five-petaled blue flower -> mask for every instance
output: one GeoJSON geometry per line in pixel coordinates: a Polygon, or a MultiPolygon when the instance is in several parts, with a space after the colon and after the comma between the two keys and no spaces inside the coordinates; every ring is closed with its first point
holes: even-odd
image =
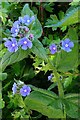
{"type": "Polygon", "coordinates": [[[27,50],[28,48],[32,48],[32,42],[27,38],[25,37],[19,40],[21,41],[18,42],[19,46],[21,46],[23,50],[27,50]]]}
{"type": "Polygon", "coordinates": [[[24,25],[30,25],[33,21],[34,19],[35,21],[35,17],[34,16],[30,17],[29,15],[25,15],[23,18],[22,22],[26,24],[24,25]]]}
{"type": "Polygon", "coordinates": [[[71,40],[67,38],[67,40],[66,38],[63,42],[62,40],[62,45],[61,49],[62,49],[67,52],[70,52],[72,47],[74,47],[74,43],[71,41],[69,41],[71,40]]]}
{"type": "Polygon", "coordinates": [[[13,94],[14,95],[17,91],[17,85],[18,84],[14,83],[12,88],[13,94]]]}
{"type": "Polygon", "coordinates": [[[19,29],[19,28],[13,26],[11,29],[12,36],[15,37],[18,35],[19,29]]]}
{"type": "Polygon", "coordinates": [[[57,46],[55,44],[51,44],[53,45],[50,45],[49,50],[50,48],[51,54],[55,54],[57,51],[57,46]]]}
{"type": "Polygon", "coordinates": [[[48,77],[48,81],[52,79],[53,75],[51,73],[48,77]]]}
{"type": "Polygon", "coordinates": [[[25,85],[20,89],[20,94],[23,96],[28,96],[30,94],[31,90],[31,88],[29,86],[25,85]]]}
{"type": "Polygon", "coordinates": [[[11,42],[10,40],[7,40],[4,44],[8,49],[9,52],[16,52],[18,49],[18,44],[15,38],[11,38],[11,42]]]}
{"type": "Polygon", "coordinates": [[[19,31],[19,21],[15,21],[13,24],[13,28],[12,26],[11,31],[13,37],[16,37],[19,31]]]}

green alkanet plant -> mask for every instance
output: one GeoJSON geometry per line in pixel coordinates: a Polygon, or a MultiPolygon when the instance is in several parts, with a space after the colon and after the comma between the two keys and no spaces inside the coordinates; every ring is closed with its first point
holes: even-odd
{"type": "MultiPolygon", "coordinates": [[[[3,98],[6,104],[5,103],[4,110],[3,109],[5,115],[6,114],[5,109],[9,111],[9,109],[11,110],[12,108],[11,114],[7,115],[6,116],[7,119],[10,115],[11,120],[13,115],[13,119],[23,118],[28,119],[35,119],[31,116],[35,116],[37,120],[39,116],[41,120],[42,119],[42,115],[46,118],[47,115],[47,119],[57,119],[66,120],[66,118],[70,119],[71,118],[75,118],[75,119],[79,118],[78,111],[78,96],[77,92],[74,92],[73,87],[71,91],[71,85],[69,89],[68,90],[69,84],[70,86],[72,82],[76,81],[78,72],[78,55],[77,57],[78,49],[78,29],[76,26],[78,22],[77,14],[75,13],[79,12],[80,14],[80,7],[75,6],[77,7],[76,8],[70,7],[67,12],[67,14],[65,14],[63,6],[61,9],[62,11],[58,10],[59,14],[58,18],[57,15],[55,8],[58,5],[50,3],[45,2],[47,3],[41,3],[41,5],[33,3],[36,7],[36,12],[33,8],[33,12],[29,7],[29,4],[25,4],[23,8],[19,6],[17,7],[20,12],[22,8],[21,15],[16,16],[15,21],[14,19],[14,15],[11,16],[11,20],[15,22],[13,22],[13,23],[9,20],[7,25],[11,25],[8,28],[8,33],[7,33],[4,28],[3,36],[4,40],[2,44],[2,49],[0,53],[1,57],[0,58],[1,62],[0,63],[0,79],[1,81],[5,80],[5,82],[3,82],[3,94],[4,92],[3,98]],[[54,10],[55,14],[54,15],[50,14],[50,18],[45,24],[45,19],[44,21],[44,25],[42,19],[40,21],[40,18],[45,16],[39,16],[37,17],[37,9],[40,5],[39,9],[44,10],[41,8],[44,8],[45,12],[46,16],[45,14],[46,20],[48,15],[45,10],[53,12],[52,11],[54,6],[54,10]],[[42,29],[42,25],[46,27],[52,27],[51,33],[48,29],[42,29]],[[45,38],[45,45],[41,44],[43,43],[43,38],[43,34],[45,38]],[[8,95],[9,101],[7,101],[6,97],[4,96],[8,95]],[[37,117],[35,113],[36,111],[38,115],[37,117]],[[59,31],[57,31],[58,26],[59,27],[59,31]],[[55,29],[54,35],[52,31],[53,30],[54,31],[55,29]]],[[[14,9],[14,5],[12,6],[13,2],[11,5],[7,5],[7,7],[13,7],[13,11],[14,9]]],[[[10,11],[9,16],[14,12],[10,11]]],[[[1,102],[3,101],[1,98],[1,102]]],[[[7,9],[10,10],[10,8],[7,9]]],[[[32,3],[31,6],[33,5],[32,3]]]]}

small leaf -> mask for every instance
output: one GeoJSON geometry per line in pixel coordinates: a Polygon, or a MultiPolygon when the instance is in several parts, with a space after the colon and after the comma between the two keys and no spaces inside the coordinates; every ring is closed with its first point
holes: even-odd
{"type": "Polygon", "coordinates": [[[7,77],[7,73],[0,73],[0,81],[2,81],[6,79],[7,77]]]}
{"type": "Polygon", "coordinates": [[[64,79],[64,85],[63,83],[65,89],[67,87],[71,84],[72,80],[72,76],[70,76],[64,79]]]}

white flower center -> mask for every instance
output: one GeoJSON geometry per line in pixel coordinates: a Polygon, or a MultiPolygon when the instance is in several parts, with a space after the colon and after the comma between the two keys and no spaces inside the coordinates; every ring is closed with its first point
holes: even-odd
{"type": "Polygon", "coordinates": [[[65,47],[68,47],[68,44],[65,44],[65,47]]]}
{"type": "Polygon", "coordinates": [[[24,41],[24,44],[27,44],[27,41],[24,41]]]}
{"type": "Polygon", "coordinates": [[[12,46],[15,47],[15,44],[13,42],[12,46]]]}
{"type": "Polygon", "coordinates": [[[54,47],[51,49],[56,50],[56,48],[54,47]]]}
{"type": "Polygon", "coordinates": [[[25,92],[27,92],[26,88],[24,91],[25,92]]]}
{"type": "Polygon", "coordinates": [[[16,32],[19,30],[15,29],[15,33],[16,32]]]}
{"type": "Polygon", "coordinates": [[[30,21],[31,20],[27,20],[28,24],[30,21]]]}

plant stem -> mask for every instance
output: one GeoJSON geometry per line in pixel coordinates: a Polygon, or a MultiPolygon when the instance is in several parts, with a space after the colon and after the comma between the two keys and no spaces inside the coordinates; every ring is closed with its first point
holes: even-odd
{"type": "MultiPolygon", "coordinates": [[[[56,80],[58,84],[59,97],[62,98],[64,97],[64,94],[63,87],[60,81],[58,73],[51,60],[49,58],[48,61],[52,70],[53,70],[56,80]]],[[[61,118],[61,120],[66,120],[66,116],[65,118],[61,118]]],[[[64,110],[65,113],[63,114],[66,114],[65,109],[64,110]]]]}
{"type": "Polygon", "coordinates": [[[50,65],[51,69],[53,69],[56,80],[58,84],[59,97],[60,96],[62,99],[64,97],[64,93],[62,85],[59,79],[59,76],[56,69],[51,61],[51,60],[48,59],[48,61],[50,65]]]}

